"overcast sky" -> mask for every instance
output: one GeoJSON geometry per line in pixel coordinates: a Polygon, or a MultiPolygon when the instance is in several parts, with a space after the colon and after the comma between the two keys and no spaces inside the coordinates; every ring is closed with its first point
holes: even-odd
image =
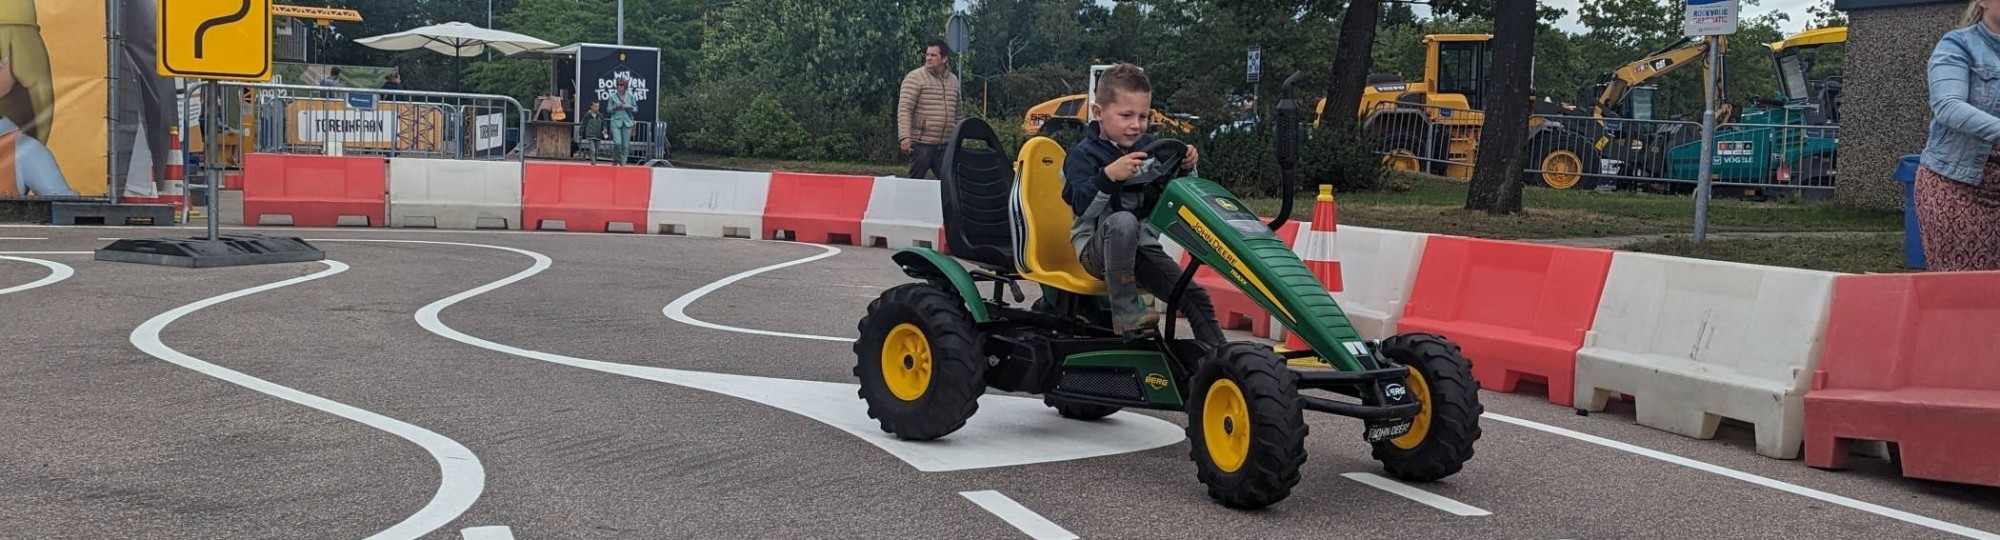
{"type": "MultiPolygon", "coordinates": [[[[1791,15],[1791,19],[1781,26],[1781,31],[1787,34],[1795,33],[1803,30],[1810,17],[1805,10],[1816,3],[1814,0],[1760,0],[1760,5],[1747,10],[1740,17],[1748,18],[1774,11],[1783,11],[1791,15]]],[[[1558,27],[1569,32],[1581,32],[1583,29],[1577,17],[1580,0],[1537,0],[1541,3],[1545,3],[1569,11],[1567,17],[1558,23],[1558,27]]],[[[1427,17],[1429,12],[1427,6],[1418,5],[1414,7],[1420,17],[1427,17]]],[[[969,0],[954,0],[958,10],[968,10],[969,0]]],[[[1099,3],[1108,6],[1113,5],[1113,0],[1098,0],[1099,3]]]]}

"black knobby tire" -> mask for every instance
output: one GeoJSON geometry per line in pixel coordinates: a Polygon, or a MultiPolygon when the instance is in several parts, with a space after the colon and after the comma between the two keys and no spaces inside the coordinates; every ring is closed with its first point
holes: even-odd
{"type": "Polygon", "coordinates": [[[1102,418],[1118,412],[1123,408],[1116,406],[1074,402],[1052,397],[1045,397],[1044,401],[1046,405],[1055,409],[1062,417],[1071,419],[1088,421],[1102,418]]]}
{"type": "Polygon", "coordinates": [[[1309,430],[1303,419],[1296,379],[1283,359],[1267,348],[1235,341],[1216,350],[1196,369],[1185,405],[1189,414],[1187,431],[1199,481],[1206,485],[1209,496],[1227,507],[1247,510],[1265,507],[1285,499],[1300,480],[1300,469],[1308,457],[1303,444],[1309,430]],[[1240,395],[1246,422],[1225,424],[1226,432],[1216,434],[1226,441],[1246,425],[1249,431],[1240,464],[1218,464],[1218,455],[1228,461],[1230,452],[1212,452],[1209,443],[1207,404],[1212,388],[1222,387],[1225,382],[1233,385],[1240,395]]]}
{"type": "Polygon", "coordinates": [[[1572,132],[1544,132],[1536,136],[1529,142],[1529,167],[1543,172],[1523,172],[1523,182],[1528,185],[1560,190],[1592,190],[1603,182],[1601,165],[1598,161],[1599,154],[1591,142],[1572,132]],[[1555,173],[1544,170],[1550,156],[1558,152],[1566,152],[1577,161],[1580,170],[1574,173],[1576,177],[1573,184],[1562,184],[1550,181],[1553,177],[1569,173],[1555,173]]]}
{"type": "Polygon", "coordinates": [[[1484,410],[1478,399],[1478,384],[1471,372],[1471,364],[1463,356],[1458,346],[1438,336],[1427,334],[1403,334],[1383,341],[1382,356],[1413,369],[1420,378],[1412,377],[1409,383],[1411,390],[1427,401],[1427,417],[1403,437],[1373,443],[1373,458],[1382,462],[1387,473],[1399,479],[1416,482],[1432,482],[1456,473],[1474,456],[1474,445],[1482,433],[1478,421],[1484,410]]]}
{"type": "Polygon", "coordinates": [[[1399,161],[1411,160],[1410,166],[1414,168],[1412,172],[1435,173],[1434,164],[1422,159],[1431,154],[1422,148],[1423,139],[1412,133],[1399,130],[1378,134],[1375,143],[1375,151],[1379,156],[1385,170],[1394,169],[1399,161]],[[1399,150],[1406,151],[1411,155],[1405,157],[1396,156],[1392,153],[1399,150]]]}
{"type": "MultiPolygon", "coordinates": [[[[910,440],[929,440],[947,435],[964,426],[978,408],[977,400],[984,392],[986,362],[978,347],[979,335],[960,296],[928,283],[909,283],[889,289],[872,302],[858,325],[860,336],[852,347],[858,359],[852,373],[860,379],[859,397],[866,401],[868,417],[877,419],[885,431],[910,440]],[[908,399],[896,396],[885,373],[883,351],[892,335],[901,340],[910,339],[908,327],[916,329],[928,353],[930,370],[920,394],[908,399]]],[[[914,363],[906,354],[903,362],[914,363]]]]}

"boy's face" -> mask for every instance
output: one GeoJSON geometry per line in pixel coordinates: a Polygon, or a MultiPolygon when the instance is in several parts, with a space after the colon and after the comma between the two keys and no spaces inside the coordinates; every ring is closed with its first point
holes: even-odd
{"type": "Polygon", "coordinates": [[[1093,109],[1100,124],[1100,136],[1110,140],[1122,147],[1131,147],[1145,134],[1150,122],[1150,92],[1125,92],[1113,91],[1115,98],[1112,102],[1098,102],[1093,104],[1093,109]]]}

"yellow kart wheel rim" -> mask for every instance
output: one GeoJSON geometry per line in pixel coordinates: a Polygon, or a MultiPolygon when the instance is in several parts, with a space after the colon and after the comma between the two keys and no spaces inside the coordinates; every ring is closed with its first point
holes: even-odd
{"type": "Polygon", "coordinates": [[[1427,384],[1422,374],[1413,368],[1409,368],[1410,374],[1408,379],[1409,389],[1418,399],[1421,405],[1419,413],[1413,418],[1410,430],[1404,435],[1390,440],[1393,445],[1404,450],[1410,450],[1415,448],[1423,442],[1427,436],[1432,414],[1432,403],[1427,384]]]}
{"type": "Polygon", "coordinates": [[[1420,167],[1420,162],[1410,150],[1402,149],[1397,149],[1392,151],[1388,155],[1384,157],[1384,162],[1391,170],[1400,171],[1417,171],[1420,167]]]}
{"type": "Polygon", "coordinates": [[[1210,459],[1219,470],[1232,473],[1239,469],[1247,458],[1250,440],[1249,410],[1241,389],[1231,380],[1223,379],[1215,382],[1208,391],[1203,406],[1203,436],[1210,459]]]}
{"type": "Polygon", "coordinates": [[[1569,150],[1557,150],[1545,156],[1540,167],[1544,182],[1552,188],[1561,189],[1569,189],[1575,187],[1580,181],[1582,177],[1583,165],[1581,158],[1575,153],[1569,150]]]}
{"type": "Polygon", "coordinates": [[[928,340],[921,329],[910,323],[904,323],[893,328],[883,342],[881,359],[884,382],[893,395],[904,401],[914,401],[922,397],[928,388],[933,368],[932,358],[928,340]]]}

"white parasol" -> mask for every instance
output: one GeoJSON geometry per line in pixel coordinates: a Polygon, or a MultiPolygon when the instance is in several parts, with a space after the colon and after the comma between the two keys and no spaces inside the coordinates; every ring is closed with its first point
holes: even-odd
{"type": "Polygon", "coordinates": [[[522,52],[555,47],[553,43],[522,34],[485,28],[461,22],[453,21],[387,34],[356,39],[357,43],[376,49],[401,51],[422,48],[454,57],[469,57],[484,54],[489,48],[504,55],[514,55],[522,52]]]}

